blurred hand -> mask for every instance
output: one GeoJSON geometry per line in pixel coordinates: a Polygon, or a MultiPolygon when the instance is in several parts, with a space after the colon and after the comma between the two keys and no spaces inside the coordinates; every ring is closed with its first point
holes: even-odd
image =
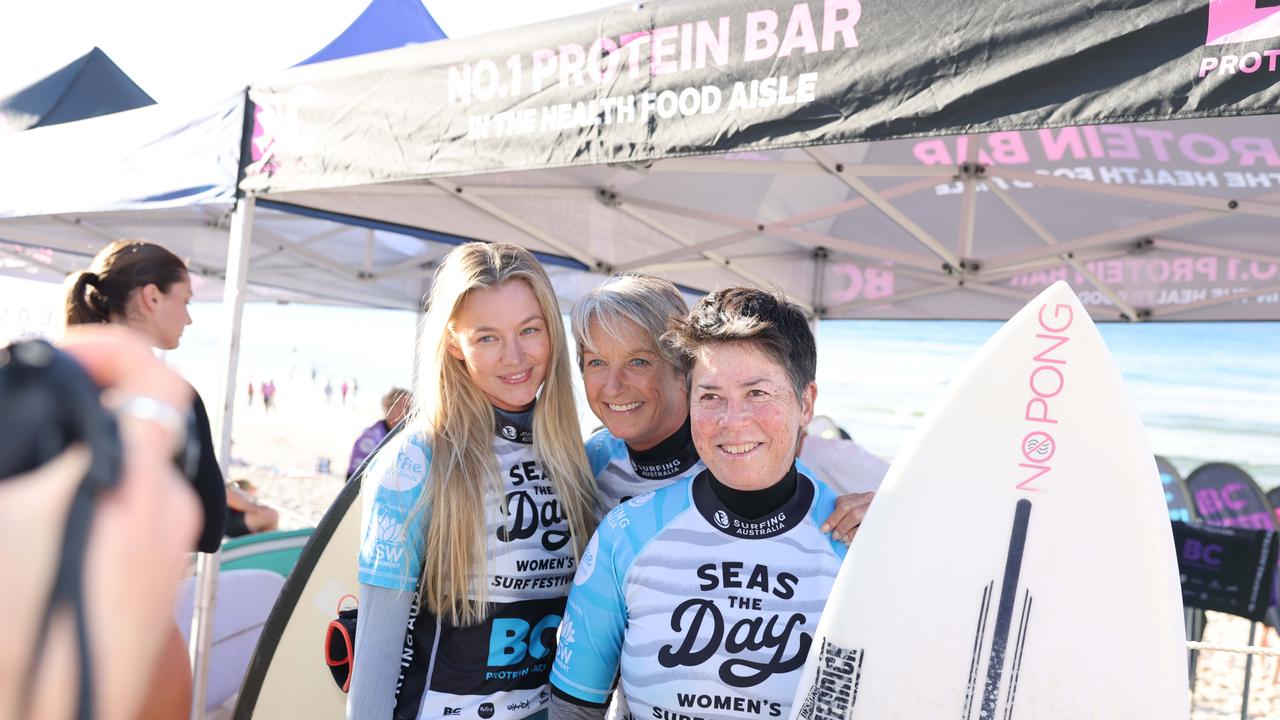
{"type": "MultiPolygon", "coordinates": [[[[195,493],[172,463],[177,439],[171,425],[124,411],[118,417],[123,452],[120,485],[101,497],[95,509],[85,557],[84,588],[97,718],[131,718],[137,711],[171,621],[176,586],[184,573],[186,553],[199,531],[199,509],[195,493]]],[[[8,627],[18,632],[12,655],[0,650],[0,720],[13,716],[35,639],[34,635],[56,571],[69,502],[89,466],[88,447],[77,443],[32,473],[0,483],[0,587],[8,588],[5,604],[15,610],[8,627]]],[[[127,396],[145,396],[173,408],[185,417],[192,395],[187,383],[157,360],[143,340],[124,328],[111,326],[76,326],[59,345],[82,365],[99,385],[127,396]]],[[[64,608],[55,614],[38,671],[33,707],[36,717],[67,718],[74,713],[78,669],[72,615],[64,608]]]]}

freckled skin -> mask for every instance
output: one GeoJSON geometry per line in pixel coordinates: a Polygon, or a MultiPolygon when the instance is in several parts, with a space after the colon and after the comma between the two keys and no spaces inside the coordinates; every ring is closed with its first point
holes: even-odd
{"type": "Polygon", "coordinates": [[[785,369],[751,344],[744,342],[706,345],[698,351],[691,373],[690,411],[693,440],[703,461],[721,482],[738,490],[757,490],[771,486],[783,476],[794,460],[799,432],[812,418],[817,389],[813,382],[798,396],[789,382],[785,369]]]}
{"type": "Polygon", "coordinates": [[[616,329],[620,337],[614,338],[593,321],[587,330],[596,351],[584,351],[582,374],[587,399],[592,411],[611,433],[635,450],[648,450],[679,430],[688,416],[688,399],[683,376],[661,356],[654,345],[654,341],[642,327],[624,319],[616,329]]]}
{"type": "Polygon", "coordinates": [[[521,280],[512,280],[496,288],[481,288],[469,292],[458,312],[447,349],[453,357],[463,362],[470,378],[495,407],[509,411],[521,411],[532,403],[546,376],[551,350],[545,320],[536,298],[528,284],[521,280]]]}

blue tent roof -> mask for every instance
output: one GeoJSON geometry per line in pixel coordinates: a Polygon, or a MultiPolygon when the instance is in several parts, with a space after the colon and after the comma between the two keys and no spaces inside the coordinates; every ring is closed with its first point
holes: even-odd
{"type": "Polygon", "coordinates": [[[364,11],[351,25],[329,44],[297,65],[304,65],[347,57],[419,43],[442,39],[446,36],[423,5],[421,0],[372,0],[364,11]]]}
{"type": "Polygon", "coordinates": [[[96,48],[46,77],[9,96],[0,100],[0,132],[12,132],[69,122],[123,111],[154,104],[154,100],[145,92],[101,50],[96,48]]]}

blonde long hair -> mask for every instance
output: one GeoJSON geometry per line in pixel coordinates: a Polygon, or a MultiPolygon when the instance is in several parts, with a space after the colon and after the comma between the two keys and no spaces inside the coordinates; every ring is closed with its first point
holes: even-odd
{"type": "Polygon", "coordinates": [[[456,625],[476,624],[487,616],[486,490],[500,494],[503,486],[491,452],[496,420],[490,400],[473,384],[463,362],[447,351],[457,316],[469,292],[481,288],[496,288],[514,279],[527,282],[538,302],[546,325],[551,351],[549,366],[533,414],[533,446],[537,458],[552,481],[573,535],[575,556],[579,556],[593,532],[601,503],[585,452],[575,406],[565,332],[556,298],[544,269],[527,250],[510,244],[473,242],[451,250],[435,274],[422,329],[422,360],[410,424],[424,432],[432,448],[429,482],[414,512],[428,514],[425,561],[419,588],[419,599],[436,615],[456,625]]]}

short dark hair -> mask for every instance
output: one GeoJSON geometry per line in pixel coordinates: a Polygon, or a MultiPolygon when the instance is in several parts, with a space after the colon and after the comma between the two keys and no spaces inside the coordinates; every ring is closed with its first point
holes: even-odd
{"type": "Polygon", "coordinates": [[[665,338],[682,354],[686,376],[691,377],[692,365],[697,351],[704,345],[724,343],[743,343],[755,346],[784,368],[795,391],[799,396],[816,378],[816,343],[803,310],[780,293],[752,288],[736,287],[714,292],[700,300],[685,317],[673,320],[665,338]]]}
{"type": "Polygon", "coordinates": [[[88,270],[74,273],[67,280],[68,293],[65,306],[66,324],[106,323],[125,316],[129,299],[134,290],[154,283],[161,292],[168,293],[172,285],[188,279],[188,268],[181,258],[162,246],[142,240],[116,240],[97,254],[88,270]]]}

